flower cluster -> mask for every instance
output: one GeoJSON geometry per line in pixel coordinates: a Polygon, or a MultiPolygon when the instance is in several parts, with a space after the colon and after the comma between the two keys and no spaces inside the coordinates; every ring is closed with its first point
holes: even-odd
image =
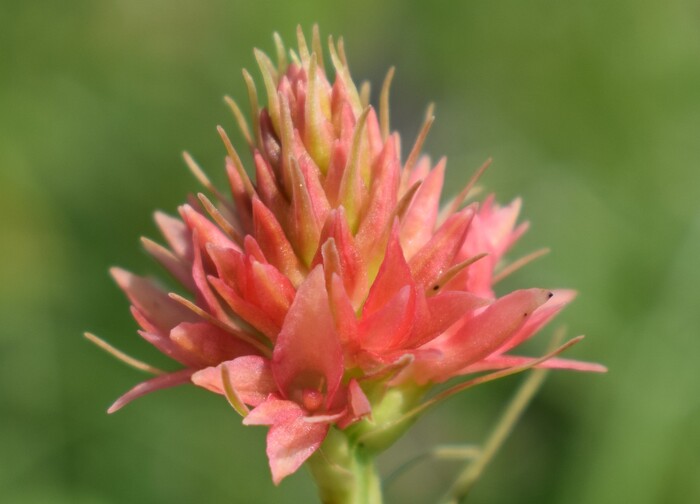
{"type": "Polygon", "coordinates": [[[309,46],[300,32],[297,51],[286,51],[277,37],[278,63],[256,50],[268,103],[261,108],[254,80],[244,71],[252,109],[252,130],[235,102],[228,100],[253,156],[255,177],[253,181],[224,131],[219,129],[227,149],[226,167],[232,198],[221,195],[187,154],[185,159],[216,202],[201,194],[179,208],[179,219],[157,212],[155,218],[168,246],[144,239],[145,248],[188,290],[185,296],[166,292],[153,281],[116,268],[111,273],[129,298],[142,337],[184,367],[176,372],[162,373],[130,390],[109,409],[111,413],[143,394],[189,381],[227,397],[248,425],[268,425],[267,452],[275,483],[297,470],[325,441],[332,430],[347,434],[347,439],[375,440],[376,450],[385,449],[406,427],[405,416],[418,406],[432,386],[454,377],[491,370],[524,368],[531,365],[597,371],[601,366],[556,358],[538,359],[512,355],[509,351],[532,336],[572,299],[573,292],[532,288],[496,297],[493,284],[504,274],[502,257],[527,228],[516,224],[521,202],[500,206],[490,197],[467,205],[474,180],[443,208],[439,208],[446,160],[434,164],[420,150],[433,118],[430,113],[407,159],[402,161],[399,134],[390,131],[388,99],[392,70],[381,89],[378,110],[369,104],[369,86],[357,88],[350,75],[342,43],[328,43],[333,72],[326,68],[317,30],[309,46]]]}

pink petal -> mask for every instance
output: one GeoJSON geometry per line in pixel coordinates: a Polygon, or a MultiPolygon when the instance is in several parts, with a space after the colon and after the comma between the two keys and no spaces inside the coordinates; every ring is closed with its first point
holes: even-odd
{"type": "Polygon", "coordinates": [[[191,230],[197,234],[198,238],[195,242],[200,249],[204,250],[206,244],[211,243],[221,247],[233,248],[238,249],[237,245],[222,231],[212,222],[189,205],[182,205],[179,210],[184,221],[191,230]]]}
{"type": "Polygon", "coordinates": [[[320,389],[324,385],[329,401],[339,386],[344,371],[343,364],[343,352],[330,308],[322,266],[317,266],[300,286],[277,339],[273,355],[272,370],[279,388],[287,397],[304,389],[320,389]]]}
{"type": "MultiPolygon", "coordinates": [[[[333,239],[339,261],[337,273],[342,279],[346,290],[353,301],[354,306],[358,306],[363,301],[367,294],[367,281],[366,268],[362,257],[358,249],[354,238],[351,233],[347,223],[344,208],[340,206],[329,213],[321,235],[319,251],[313,262],[314,266],[324,261],[323,252],[323,245],[327,244],[329,239],[333,239]]],[[[329,273],[328,265],[324,264],[324,269],[329,273]]]]}
{"type": "Polygon", "coordinates": [[[170,331],[170,340],[185,351],[194,356],[202,363],[199,367],[214,365],[244,355],[258,354],[258,350],[247,343],[239,339],[234,335],[206,322],[198,323],[181,323],[170,331]]]}
{"type": "Polygon", "coordinates": [[[241,296],[233,289],[216,277],[209,276],[208,280],[225,303],[240,317],[273,341],[277,338],[280,328],[274,321],[270,319],[264,311],[241,296]]]}
{"type": "Polygon", "coordinates": [[[304,278],[301,264],[294,251],[276,217],[259,199],[253,198],[253,221],[255,238],[260,245],[268,261],[289,278],[293,285],[298,286],[304,278]]]}
{"type": "Polygon", "coordinates": [[[415,309],[416,295],[415,288],[409,284],[402,288],[381,308],[366,316],[364,314],[359,326],[360,340],[362,348],[374,352],[380,352],[398,347],[405,341],[410,334],[415,318],[415,309]]]}
{"type": "Polygon", "coordinates": [[[410,340],[405,343],[405,347],[417,347],[435,338],[469,313],[488,304],[490,302],[469,292],[459,291],[445,291],[437,295],[425,298],[425,313],[416,321],[410,340]]]}
{"type": "Polygon", "coordinates": [[[158,211],[154,215],[156,223],[168,244],[176,256],[186,262],[192,262],[192,251],[191,232],[183,222],[162,212],[158,211]]]}
{"type": "Polygon", "coordinates": [[[380,238],[387,226],[397,202],[400,173],[400,165],[397,154],[395,136],[390,136],[385,144],[382,152],[375,164],[367,209],[364,213],[356,236],[358,248],[364,252],[371,250],[375,242],[380,238]]]}
{"type": "Polygon", "coordinates": [[[426,288],[436,280],[441,274],[452,266],[455,258],[463,243],[474,214],[473,208],[469,207],[449,217],[426,244],[411,258],[409,263],[411,271],[417,285],[421,287],[426,288]]]}
{"type": "MultiPolygon", "coordinates": [[[[499,355],[488,357],[481,361],[471,365],[461,371],[460,374],[465,374],[524,366],[537,359],[536,358],[511,355],[499,355]]],[[[557,358],[552,358],[536,366],[538,368],[561,369],[588,372],[595,372],[602,373],[607,372],[607,367],[600,364],[574,360],[557,358]]]]}
{"type": "Polygon", "coordinates": [[[492,353],[515,334],[535,310],[549,299],[550,292],[541,288],[515,291],[497,300],[482,312],[469,320],[446,340],[441,342],[440,348],[443,352],[443,359],[437,362],[431,361],[416,361],[416,367],[418,381],[443,381],[469,365],[482,359],[492,353]]]}
{"type": "Polygon", "coordinates": [[[395,224],[390,235],[384,259],[380,267],[376,278],[370,289],[369,295],[363,307],[363,317],[367,316],[380,309],[388,303],[396,294],[399,290],[408,285],[414,284],[409,267],[404,258],[403,252],[398,239],[398,226],[395,224]]]}
{"type": "Polygon", "coordinates": [[[287,476],[295,472],[321,445],[327,434],[329,427],[328,423],[321,423],[309,422],[305,417],[301,416],[287,422],[272,425],[267,436],[267,454],[272,474],[273,482],[277,485],[287,476]]]}
{"type": "Polygon", "coordinates": [[[551,291],[553,295],[546,303],[535,310],[518,332],[501,347],[497,351],[497,353],[502,353],[514,348],[530,338],[535,334],[551,320],[576,297],[576,292],[572,290],[564,290],[560,289],[551,291]]]}
{"type": "Polygon", "coordinates": [[[124,291],[131,302],[149,323],[157,329],[159,333],[168,334],[171,328],[184,321],[196,321],[198,317],[189,310],[170,298],[165,291],[158,287],[152,280],[138,276],[120,268],[111,268],[110,272],[120,288],[124,291]]]}
{"type": "Polygon", "coordinates": [[[402,222],[400,235],[402,246],[406,255],[409,259],[429,241],[433,233],[437,219],[440,199],[444,178],[446,160],[443,158],[424,180],[417,192],[402,222]]]}
{"type": "Polygon", "coordinates": [[[243,402],[252,406],[256,407],[265,402],[269,395],[278,391],[273,378],[269,359],[254,355],[238,357],[231,361],[222,363],[218,366],[206,368],[197,372],[192,375],[192,383],[224,396],[224,388],[222,382],[221,366],[227,367],[232,387],[243,402]]]}
{"type": "Polygon", "coordinates": [[[130,402],[137,398],[154,391],[179,385],[187,382],[193,373],[193,369],[184,369],[179,371],[158,376],[142,383],[138,384],[116,400],[108,409],[108,413],[114,413],[130,402]]]}

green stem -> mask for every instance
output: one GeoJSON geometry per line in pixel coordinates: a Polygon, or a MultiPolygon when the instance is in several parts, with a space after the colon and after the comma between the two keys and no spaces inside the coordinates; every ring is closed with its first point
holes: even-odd
{"type": "Polygon", "coordinates": [[[491,433],[484,444],[480,456],[464,468],[440,502],[444,504],[457,504],[470,492],[472,488],[514,427],[517,422],[546,377],[547,371],[542,369],[535,369],[520,387],[504,412],[500,420],[491,433]]]}
{"type": "Polygon", "coordinates": [[[320,499],[323,504],[382,504],[381,482],[376,469],[374,456],[350,440],[342,431],[331,429],[322,446],[307,462],[318,488],[320,499]]]}

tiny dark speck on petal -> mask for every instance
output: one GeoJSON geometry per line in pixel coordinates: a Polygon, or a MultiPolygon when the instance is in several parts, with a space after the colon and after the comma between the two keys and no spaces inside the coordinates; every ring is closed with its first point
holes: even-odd
{"type": "Polygon", "coordinates": [[[435,291],[439,290],[440,286],[438,285],[434,285],[433,288],[434,292],[435,291]]]}

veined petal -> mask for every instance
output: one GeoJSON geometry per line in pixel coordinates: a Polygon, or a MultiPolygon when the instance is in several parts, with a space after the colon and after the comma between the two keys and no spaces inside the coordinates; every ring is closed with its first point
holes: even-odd
{"type": "Polygon", "coordinates": [[[409,261],[411,272],[417,285],[425,289],[452,265],[458,252],[462,245],[474,213],[473,208],[467,208],[449,217],[432,237],[409,261]]]}
{"type": "Polygon", "coordinates": [[[481,313],[470,319],[446,340],[442,341],[439,348],[443,353],[443,358],[436,362],[419,360],[415,363],[416,377],[419,382],[432,381],[444,381],[469,365],[484,358],[492,353],[512,337],[522,326],[537,308],[546,302],[552,294],[548,291],[541,289],[527,289],[513,292],[497,300],[481,313]]]}
{"type": "Polygon", "coordinates": [[[188,382],[194,370],[190,369],[185,369],[171,373],[161,375],[139,384],[134,387],[120,397],[112,404],[108,410],[110,414],[116,412],[130,402],[144,395],[154,391],[179,385],[188,382]]]}
{"type": "Polygon", "coordinates": [[[269,395],[278,391],[273,377],[269,360],[256,355],[250,355],[237,358],[231,361],[223,362],[219,365],[206,368],[197,372],[192,375],[192,383],[224,396],[225,391],[222,381],[221,367],[226,365],[231,382],[231,385],[240,399],[246,404],[256,407],[266,401],[269,395]]]}
{"type": "Polygon", "coordinates": [[[160,333],[165,334],[169,333],[170,329],[183,321],[196,321],[196,317],[188,310],[178,303],[169,298],[166,292],[157,286],[152,280],[138,276],[120,268],[110,268],[110,272],[120,288],[124,291],[131,302],[138,310],[160,333]]]}
{"type": "Polygon", "coordinates": [[[197,356],[202,363],[200,367],[209,366],[241,356],[257,354],[257,350],[249,344],[239,339],[234,335],[206,322],[197,323],[181,323],[170,331],[170,340],[189,354],[197,356]]]}
{"type": "Polygon", "coordinates": [[[268,261],[289,278],[293,285],[297,286],[302,282],[304,275],[302,266],[282,228],[273,213],[258,199],[253,198],[253,218],[255,238],[260,245],[268,261]]]}
{"type": "MultiPolygon", "coordinates": [[[[512,355],[495,355],[473,364],[461,370],[459,374],[466,374],[524,366],[538,359],[537,358],[512,355]]],[[[553,358],[545,361],[534,367],[541,368],[558,369],[588,372],[595,372],[602,373],[607,372],[607,368],[600,364],[576,360],[557,358],[553,358]]]]}
{"type": "Polygon", "coordinates": [[[414,281],[400,245],[398,235],[398,225],[395,223],[388,242],[385,255],[376,278],[370,289],[368,297],[363,307],[363,317],[367,316],[378,310],[387,304],[396,294],[399,290],[408,285],[414,286],[414,281]]]}
{"type": "Polygon", "coordinates": [[[362,348],[372,352],[381,352],[399,347],[410,336],[416,314],[415,308],[416,296],[415,286],[407,285],[401,289],[379,309],[366,316],[364,314],[359,326],[360,342],[362,348]]]}
{"type": "Polygon", "coordinates": [[[328,400],[332,400],[343,376],[343,352],[330,308],[322,266],[316,266],[297,290],[296,296],[288,312],[274,348],[272,370],[279,388],[286,397],[293,397],[307,389],[317,390],[326,393],[328,400]]]}
{"type": "Polygon", "coordinates": [[[434,231],[439,209],[440,198],[443,185],[446,161],[444,157],[438,164],[427,176],[423,181],[414,198],[402,222],[400,236],[404,252],[409,259],[429,241],[434,231]]]}
{"type": "Polygon", "coordinates": [[[329,423],[308,422],[304,416],[299,416],[288,421],[275,424],[271,426],[267,436],[267,454],[272,474],[273,482],[277,485],[287,476],[293,473],[319,448],[326,436],[329,428],[329,423]]]}

